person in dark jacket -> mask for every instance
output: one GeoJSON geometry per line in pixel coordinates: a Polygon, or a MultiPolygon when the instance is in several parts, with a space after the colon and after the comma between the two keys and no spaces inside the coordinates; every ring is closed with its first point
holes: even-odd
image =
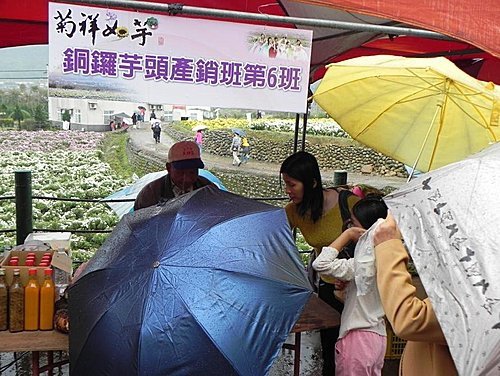
{"type": "Polygon", "coordinates": [[[198,175],[198,169],[203,168],[204,164],[200,157],[200,150],[197,144],[192,141],[181,141],[176,143],[169,149],[166,167],[168,174],[147,184],[139,193],[134,203],[134,210],[137,210],[158,204],[205,186],[214,184],[207,179],[198,175]]]}

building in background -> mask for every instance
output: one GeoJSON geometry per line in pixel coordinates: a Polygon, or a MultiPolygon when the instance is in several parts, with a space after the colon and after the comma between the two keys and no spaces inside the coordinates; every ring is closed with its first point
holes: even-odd
{"type": "Polygon", "coordinates": [[[100,131],[106,131],[110,130],[109,125],[110,121],[115,120],[115,115],[120,114],[121,118],[126,114],[131,117],[134,112],[139,113],[139,107],[145,107],[145,121],[149,121],[149,116],[154,109],[157,118],[166,122],[186,120],[193,120],[200,121],[207,118],[213,118],[214,114],[210,107],[201,107],[177,105],[165,104],[158,104],[92,99],[73,98],[49,97],[49,120],[56,126],[62,127],[63,121],[63,115],[67,110],[71,115],[71,130],[100,131]]]}

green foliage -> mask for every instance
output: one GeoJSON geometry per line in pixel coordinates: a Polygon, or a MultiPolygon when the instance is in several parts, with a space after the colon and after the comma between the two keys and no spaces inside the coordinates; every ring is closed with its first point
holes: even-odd
{"type": "Polygon", "coordinates": [[[6,105],[7,104],[1,103],[0,104],[0,118],[5,117],[7,115],[8,109],[6,105]]]}
{"type": "Polygon", "coordinates": [[[7,117],[5,118],[0,118],[0,127],[5,128],[12,128],[14,125],[14,119],[10,118],[11,117],[7,117]]]}
{"type": "MultiPolygon", "coordinates": [[[[19,129],[46,129],[49,127],[48,122],[48,100],[46,91],[36,86],[29,87],[25,85],[19,85],[19,87],[5,90],[0,90],[0,120],[3,118],[10,118],[17,122],[19,129]],[[35,122],[24,126],[23,121],[32,117],[35,122]]],[[[11,127],[12,125],[0,122],[0,126],[7,127],[11,127]]]]}
{"type": "Polygon", "coordinates": [[[38,129],[43,129],[47,127],[48,123],[48,113],[45,107],[45,106],[38,104],[35,108],[33,114],[33,118],[35,122],[36,126],[35,128],[38,129]]]}
{"type": "Polygon", "coordinates": [[[312,250],[311,246],[306,242],[303,236],[298,229],[297,232],[295,242],[298,249],[300,253],[301,258],[304,265],[307,265],[309,258],[310,251],[312,250]]]}
{"type": "Polygon", "coordinates": [[[65,110],[62,115],[62,119],[63,121],[67,121],[70,122],[71,120],[71,112],[70,114],[69,110],[65,110]]]}
{"type": "Polygon", "coordinates": [[[21,129],[31,131],[39,129],[38,126],[37,122],[34,119],[30,118],[24,120],[21,126],[21,129]]]}
{"type": "Polygon", "coordinates": [[[14,110],[11,114],[10,116],[15,122],[16,120],[18,124],[18,128],[21,129],[21,121],[25,120],[24,119],[24,114],[18,104],[16,104],[14,110]]]}
{"type": "Polygon", "coordinates": [[[118,176],[125,179],[129,178],[134,174],[134,170],[128,159],[126,151],[126,146],[129,138],[127,132],[120,132],[116,133],[112,132],[107,132],[103,140],[99,145],[100,152],[98,155],[100,159],[110,165],[110,166],[118,176]]]}

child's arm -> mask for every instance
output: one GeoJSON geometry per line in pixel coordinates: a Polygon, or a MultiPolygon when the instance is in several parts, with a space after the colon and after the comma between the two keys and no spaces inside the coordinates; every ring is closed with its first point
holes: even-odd
{"type": "Polygon", "coordinates": [[[325,276],[337,278],[347,281],[353,280],[354,276],[354,268],[353,259],[337,259],[338,253],[339,253],[337,249],[329,247],[323,247],[321,252],[318,256],[313,263],[313,267],[321,276],[325,276]]]}
{"type": "Polygon", "coordinates": [[[354,259],[337,259],[338,253],[339,253],[338,249],[341,249],[351,241],[356,241],[365,231],[364,229],[356,227],[352,227],[346,230],[328,247],[323,247],[322,251],[318,256],[313,263],[313,268],[321,275],[338,278],[347,281],[354,279],[354,259]]]}
{"type": "Polygon", "coordinates": [[[360,237],[367,231],[360,227],[350,227],[341,233],[341,235],[332,242],[328,247],[334,248],[340,250],[347,245],[350,241],[357,242],[360,237]]]}

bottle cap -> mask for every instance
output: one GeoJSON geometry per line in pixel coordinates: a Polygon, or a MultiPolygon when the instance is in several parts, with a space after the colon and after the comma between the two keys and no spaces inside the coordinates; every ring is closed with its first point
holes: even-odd
{"type": "Polygon", "coordinates": [[[28,272],[28,275],[31,276],[36,275],[37,273],[37,269],[35,268],[30,268],[28,272]]]}
{"type": "Polygon", "coordinates": [[[27,258],[29,256],[36,256],[36,253],[32,252],[28,252],[27,254],[27,258]]]}
{"type": "Polygon", "coordinates": [[[44,270],[44,275],[47,276],[47,275],[51,276],[53,273],[53,272],[52,268],[47,268],[45,269],[44,270]]]}
{"type": "Polygon", "coordinates": [[[19,260],[15,259],[11,259],[10,261],[9,259],[9,266],[18,266],[19,264],[19,260]]]}
{"type": "Polygon", "coordinates": [[[14,276],[16,276],[20,275],[20,269],[14,269],[13,272],[14,276]]]}
{"type": "Polygon", "coordinates": [[[0,268],[0,276],[4,276],[5,274],[5,269],[4,268],[0,268]]]}
{"type": "Polygon", "coordinates": [[[41,267],[47,267],[49,266],[49,262],[45,261],[41,261],[43,262],[40,262],[38,266],[41,267]]]}
{"type": "Polygon", "coordinates": [[[31,259],[27,259],[25,263],[26,266],[35,266],[35,261],[31,259]]]}

